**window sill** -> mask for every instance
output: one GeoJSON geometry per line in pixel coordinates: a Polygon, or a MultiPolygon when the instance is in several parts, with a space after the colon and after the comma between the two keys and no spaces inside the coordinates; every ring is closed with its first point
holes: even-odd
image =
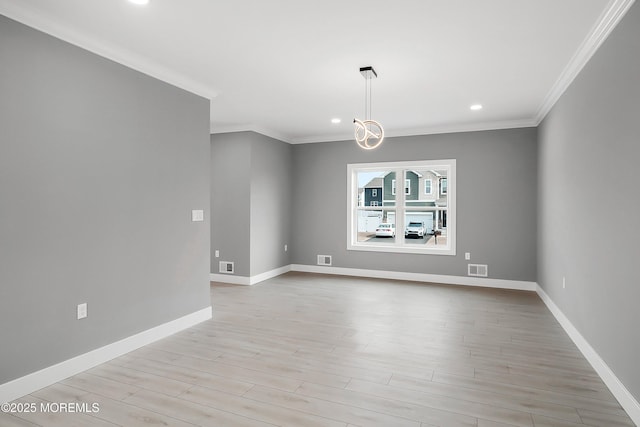
{"type": "Polygon", "coordinates": [[[355,251],[382,252],[387,253],[421,254],[422,255],[440,255],[455,256],[456,252],[455,249],[443,246],[442,248],[438,248],[432,247],[426,248],[412,247],[411,245],[401,246],[393,246],[381,244],[349,244],[346,250],[355,251]]]}

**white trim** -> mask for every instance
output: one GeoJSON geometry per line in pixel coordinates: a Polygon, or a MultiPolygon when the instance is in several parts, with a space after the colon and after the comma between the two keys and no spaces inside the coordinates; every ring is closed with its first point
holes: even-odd
{"type": "Polygon", "coordinates": [[[473,286],[516,290],[535,291],[538,284],[534,282],[459,276],[439,275],[423,273],[417,273],[350,268],[296,264],[291,264],[253,277],[232,276],[211,274],[212,281],[242,285],[252,285],[291,271],[371,278],[382,278],[396,280],[414,281],[445,284],[473,286]]]}
{"type": "Polygon", "coordinates": [[[251,285],[250,281],[250,277],[244,276],[237,276],[222,274],[214,273],[210,273],[210,281],[217,282],[233,284],[240,285],[247,285],[247,286],[251,285]]]}
{"type": "Polygon", "coordinates": [[[589,33],[558,78],[540,106],[535,117],[535,126],[538,126],[573,81],[624,16],[635,0],[612,0],[595,24],[589,33]]]}
{"type": "MultiPolygon", "coordinates": [[[[489,131],[503,129],[511,129],[535,127],[538,125],[533,118],[523,118],[523,119],[456,124],[440,126],[430,126],[406,129],[389,130],[385,129],[385,138],[439,134],[458,133],[466,132],[489,131]]],[[[334,142],[338,141],[351,142],[355,143],[353,139],[353,135],[345,132],[307,137],[298,137],[290,138],[290,141],[282,140],[291,144],[303,144],[325,142],[334,142]]]]}
{"type": "MultiPolygon", "coordinates": [[[[403,246],[394,247],[389,244],[382,243],[377,243],[365,244],[348,248],[346,250],[353,251],[373,252],[384,253],[420,254],[422,255],[451,256],[455,255],[455,253],[451,253],[451,250],[442,245],[442,249],[437,246],[429,246],[427,250],[424,244],[407,244],[403,246]]],[[[403,233],[398,237],[406,238],[403,233]]],[[[430,235],[426,235],[426,239],[432,236],[430,235]]],[[[398,229],[396,226],[396,234],[398,229]]]]}
{"type": "Polygon", "coordinates": [[[536,291],[537,285],[535,282],[508,280],[500,279],[482,278],[459,276],[439,275],[424,273],[416,273],[361,269],[337,267],[323,267],[311,265],[291,264],[291,271],[362,277],[424,282],[443,284],[473,286],[493,288],[532,291],[536,291]]]}
{"type": "Polygon", "coordinates": [[[9,402],[72,376],[132,351],[212,318],[212,308],[210,306],[200,310],[163,324],[67,360],[22,377],[0,385],[0,402],[9,402]]]}
{"type": "MultiPolygon", "coordinates": [[[[226,133],[249,132],[253,132],[283,142],[291,144],[291,140],[284,134],[271,129],[250,124],[246,124],[234,126],[223,126],[210,122],[210,134],[222,134],[226,133]]],[[[212,115],[215,109],[211,108],[212,115]]]]}
{"type": "MultiPolygon", "coordinates": [[[[347,164],[347,250],[354,251],[367,251],[397,253],[410,253],[430,255],[456,256],[456,159],[439,159],[440,160],[405,161],[366,163],[353,163],[347,164]],[[404,176],[405,170],[413,170],[419,168],[435,169],[440,168],[448,170],[447,177],[448,188],[447,201],[447,244],[437,247],[407,243],[402,239],[398,239],[393,242],[359,242],[357,233],[358,227],[358,217],[357,212],[364,209],[357,205],[359,192],[357,174],[361,172],[386,172],[385,177],[394,172],[396,176],[404,176]]],[[[441,207],[408,206],[405,202],[407,195],[403,192],[395,192],[396,199],[393,207],[386,207],[390,210],[395,211],[395,223],[396,229],[403,236],[405,212],[421,210],[436,211],[446,209],[441,207]]],[[[398,180],[391,179],[392,193],[398,180]]],[[[405,178],[405,189],[406,182],[411,180],[405,178]]],[[[439,228],[437,223],[434,228],[439,228]]]]}
{"type": "Polygon", "coordinates": [[[250,277],[250,285],[253,285],[269,279],[273,278],[291,271],[291,265],[288,265],[250,277]]]}
{"type": "Polygon", "coordinates": [[[33,10],[28,10],[20,5],[21,1],[14,4],[3,2],[2,14],[10,18],[71,44],[137,71],[187,91],[211,100],[217,97],[218,91],[205,82],[194,79],[181,72],[176,72],[175,70],[125,48],[111,44],[101,39],[89,36],[81,31],[77,31],[60,22],[52,20],[50,16],[45,16],[33,10]]]}
{"type": "Polygon", "coordinates": [[[425,178],[423,181],[425,190],[424,195],[433,195],[433,179],[431,178],[425,178]],[[426,183],[429,182],[429,190],[427,193],[427,188],[426,183]]]}
{"type": "Polygon", "coordinates": [[[251,277],[243,276],[232,276],[224,274],[210,273],[210,281],[225,283],[248,286],[251,286],[261,282],[286,273],[291,271],[291,265],[287,265],[282,267],[265,272],[251,277]]]}
{"type": "Polygon", "coordinates": [[[640,404],[627,389],[605,362],[591,346],[559,308],[538,284],[536,290],[537,293],[581,352],[613,394],[635,424],[640,426],[640,404]]]}

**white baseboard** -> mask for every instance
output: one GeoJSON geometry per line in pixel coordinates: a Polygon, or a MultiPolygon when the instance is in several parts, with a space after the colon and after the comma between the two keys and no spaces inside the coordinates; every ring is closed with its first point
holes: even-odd
{"type": "Polygon", "coordinates": [[[287,265],[261,274],[254,276],[250,277],[250,286],[258,283],[286,273],[291,271],[291,265],[287,265]]]}
{"type": "Polygon", "coordinates": [[[328,274],[361,277],[413,281],[472,286],[518,290],[535,291],[537,287],[536,282],[507,280],[499,279],[458,276],[439,275],[423,273],[416,273],[349,268],[309,265],[291,264],[291,271],[307,272],[324,274],[328,274]]]}
{"type": "Polygon", "coordinates": [[[291,271],[291,265],[288,265],[250,277],[244,276],[237,276],[224,274],[210,273],[210,279],[212,281],[233,284],[250,286],[291,271]]]}
{"type": "Polygon", "coordinates": [[[244,276],[237,276],[228,274],[224,274],[210,273],[210,281],[240,285],[244,285],[248,286],[251,285],[250,277],[244,276]]]}
{"type": "Polygon", "coordinates": [[[445,284],[461,285],[531,291],[535,291],[538,284],[534,282],[459,276],[438,275],[422,273],[415,273],[335,267],[296,264],[292,264],[251,277],[211,273],[210,275],[211,281],[241,285],[253,285],[263,281],[291,271],[360,277],[426,282],[445,284]]]}
{"type": "Polygon", "coordinates": [[[614,373],[588,342],[573,325],[570,321],[539,285],[536,291],[546,305],[572,340],[616,398],[635,424],[640,426],[640,404],[617,377],[614,373]]]}
{"type": "Polygon", "coordinates": [[[198,311],[139,333],[121,340],[43,369],[0,385],[0,403],[9,402],[84,371],[146,345],[212,318],[212,308],[208,307],[198,311]]]}

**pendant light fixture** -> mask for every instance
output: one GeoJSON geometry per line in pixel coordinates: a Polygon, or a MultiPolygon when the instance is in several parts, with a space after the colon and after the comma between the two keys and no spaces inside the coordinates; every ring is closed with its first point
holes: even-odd
{"type": "Polygon", "coordinates": [[[380,123],[371,119],[371,80],[378,77],[372,66],[368,66],[360,68],[360,72],[365,79],[365,117],[363,121],[354,117],[355,135],[355,139],[358,145],[362,148],[368,150],[374,149],[382,143],[384,138],[384,129],[380,123]]]}

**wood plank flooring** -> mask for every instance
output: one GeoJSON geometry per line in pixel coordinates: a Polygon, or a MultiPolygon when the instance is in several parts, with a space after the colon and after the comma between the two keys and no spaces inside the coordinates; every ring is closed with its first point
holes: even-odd
{"type": "Polygon", "coordinates": [[[99,412],[0,414],[0,426],[223,426],[251,426],[514,427],[635,426],[535,293],[527,292],[295,273],[290,273],[250,287],[211,283],[213,319],[17,400],[26,403],[66,402],[99,403],[99,412]]]}

